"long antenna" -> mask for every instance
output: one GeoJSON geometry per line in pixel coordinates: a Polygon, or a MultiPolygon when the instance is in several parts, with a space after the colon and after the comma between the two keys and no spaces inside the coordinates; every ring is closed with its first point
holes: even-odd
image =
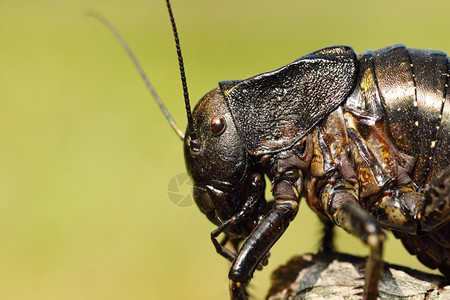
{"type": "MultiPolygon", "coordinates": [[[[98,12],[93,10],[87,11],[87,15],[91,16],[95,18],[104,24],[113,34],[127,53],[145,84],[147,88],[165,116],[168,121],[170,125],[179,137],[183,140],[184,138],[184,134],[175,123],[173,119],[165,106],[161,100],[153,86],[150,82],[146,74],[140,64],[135,55],[131,49],[122,37],[116,28],[110,23],[108,19],[98,12]]],[[[189,115],[188,120],[189,122],[189,115]]]]}
{"type": "Polygon", "coordinates": [[[183,60],[178,34],[173,14],[169,0],[166,0],[166,2],[172,26],[175,41],[177,56],[178,56],[179,66],[184,95],[185,105],[187,115],[189,132],[191,141],[190,142],[191,150],[198,151],[200,147],[194,128],[193,120],[191,110],[187,85],[183,60]]]}

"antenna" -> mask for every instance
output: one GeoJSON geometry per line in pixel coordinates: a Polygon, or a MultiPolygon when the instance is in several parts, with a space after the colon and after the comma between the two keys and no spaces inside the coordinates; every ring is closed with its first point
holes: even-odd
{"type": "MultiPolygon", "coordinates": [[[[131,49],[122,37],[116,28],[110,23],[108,19],[98,12],[94,10],[87,11],[87,15],[91,16],[103,23],[117,39],[132,61],[140,76],[144,82],[147,88],[165,116],[168,121],[170,125],[179,137],[183,140],[184,138],[184,134],[175,123],[173,119],[165,106],[161,100],[153,86],[150,82],[146,74],[131,49]]],[[[193,122],[189,120],[193,118],[190,115],[190,108],[189,108],[188,122],[193,122]]]]}
{"type": "Polygon", "coordinates": [[[195,132],[194,127],[190,104],[186,78],[185,74],[185,70],[183,60],[178,34],[173,14],[169,0],[166,0],[168,10],[173,31],[175,43],[179,64],[180,73],[184,95],[185,105],[187,115],[189,132],[190,136],[190,145],[192,151],[197,152],[200,150],[200,145],[195,132]]]}

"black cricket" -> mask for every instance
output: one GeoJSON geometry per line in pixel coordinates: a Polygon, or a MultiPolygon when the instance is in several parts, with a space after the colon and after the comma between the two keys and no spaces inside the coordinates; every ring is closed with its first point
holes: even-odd
{"type": "Polygon", "coordinates": [[[333,228],[335,224],[359,238],[371,249],[365,268],[364,299],[376,299],[382,268],[383,229],[388,229],[402,241],[407,250],[429,268],[438,269],[450,279],[450,91],[449,87],[450,59],[442,52],[413,49],[398,45],[357,55],[349,46],[334,46],[316,51],[278,69],[243,80],[220,82],[219,87],[206,94],[191,112],[179,40],[169,0],[166,0],[174,33],[184,92],[188,123],[185,136],[178,129],[143,72],[132,52],[109,22],[99,15],[92,13],[110,28],[126,49],[173,128],[183,140],[187,169],[195,184],[193,194],[198,207],[218,228],[211,233],[211,239],[218,253],[232,262],[229,275],[231,299],[247,299],[245,288],[255,271],[268,263],[269,251],[296,216],[300,199],[304,197],[323,223],[324,229],[321,251],[325,254],[333,252],[333,228]],[[273,201],[265,201],[265,176],[271,180],[273,201]],[[224,238],[220,242],[216,239],[222,234],[224,238]]]}

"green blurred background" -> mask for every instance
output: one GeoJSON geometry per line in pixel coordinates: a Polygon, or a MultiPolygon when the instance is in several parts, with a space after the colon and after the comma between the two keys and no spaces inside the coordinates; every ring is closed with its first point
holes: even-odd
{"type": "MultiPolygon", "coordinates": [[[[0,205],[0,299],[227,299],[228,263],[216,254],[208,236],[214,228],[194,206],[180,207],[171,202],[167,195],[168,184],[173,177],[185,171],[181,144],[148,94],[128,58],[109,32],[98,22],[84,15],[85,9],[94,8],[106,15],[120,30],[135,51],[161,96],[181,127],[186,127],[181,90],[172,36],[163,0],[93,0],[65,1],[0,0],[0,205]]],[[[357,52],[403,42],[411,47],[450,51],[449,17],[450,1],[366,1],[232,0],[228,1],[172,0],[180,32],[191,96],[195,101],[222,80],[241,79],[282,66],[301,56],[323,47],[338,44],[352,45],[357,52]]],[[[316,250],[320,233],[319,223],[303,202],[298,217],[273,250],[269,266],[262,272],[256,272],[250,291],[261,299],[268,289],[271,271],[294,255],[316,250]]],[[[387,261],[422,268],[415,258],[408,255],[397,240],[389,236],[385,256],[387,261]]],[[[339,248],[345,252],[366,255],[367,251],[358,240],[340,232],[338,242],[339,248]]],[[[179,193],[187,193],[184,186],[179,193]]]]}

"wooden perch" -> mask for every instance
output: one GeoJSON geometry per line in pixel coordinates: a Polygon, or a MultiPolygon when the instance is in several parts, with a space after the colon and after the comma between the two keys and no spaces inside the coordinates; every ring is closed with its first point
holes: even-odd
{"type": "MultiPolygon", "coordinates": [[[[336,254],[329,256],[307,254],[292,258],[287,264],[278,268],[272,275],[272,281],[271,288],[267,297],[268,300],[320,299],[361,299],[364,271],[362,267],[365,262],[365,258],[342,254],[336,254]]],[[[450,299],[450,290],[449,279],[442,276],[426,273],[397,265],[385,264],[385,270],[379,285],[379,295],[382,300],[401,299],[450,299]]]]}

